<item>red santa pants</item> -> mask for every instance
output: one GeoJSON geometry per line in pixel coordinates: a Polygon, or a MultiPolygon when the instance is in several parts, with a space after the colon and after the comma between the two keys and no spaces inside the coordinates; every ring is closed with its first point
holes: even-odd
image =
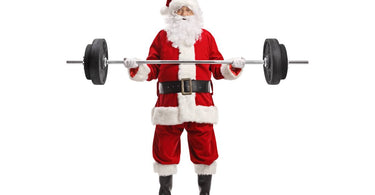
{"type": "Polygon", "coordinates": [[[191,161],[195,164],[200,164],[209,165],[213,163],[218,157],[217,147],[216,142],[215,136],[213,128],[213,124],[209,124],[195,123],[190,122],[179,125],[168,126],[162,125],[156,125],[156,126],[153,144],[153,156],[156,162],[165,165],[178,164],[180,160],[180,154],[181,148],[180,136],[185,128],[187,131],[187,135],[191,161]]]}

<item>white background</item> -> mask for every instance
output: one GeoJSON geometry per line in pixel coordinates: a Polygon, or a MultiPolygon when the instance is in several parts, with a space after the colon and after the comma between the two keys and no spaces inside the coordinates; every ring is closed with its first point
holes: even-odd
{"type": "MultiPolygon", "coordinates": [[[[220,112],[220,122],[215,128],[219,151],[218,170],[213,179],[212,194],[245,194],[264,195],[285,194],[290,195],[375,194],[375,155],[374,92],[375,52],[374,7],[370,1],[330,1],[264,0],[260,1],[236,0],[227,1],[209,0],[199,0],[205,19],[205,26],[215,37],[220,50],[225,58],[242,56],[248,59],[261,59],[264,38],[277,38],[286,45],[290,59],[306,59],[310,61],[309,65],[291,65],[287,79],[277,86],[270,86],[265,83],[261,66],[246,66],[241,78],[235,81],[214,81],[214,98],[220,112]]],[[[67,59],[81,59],[86,45],[96,38],[107,38],[110,58],[116,60],[125,57],[146,58],[150,44],[158,31],[164,27],[164,21],[159,12],[166,0],[48,1],[38,0],[30,1],[15,0],[0,3],[0,51],[1,58],[0,95],[0,195],[25,195],[29,194],[48,195],[158,194],[158,175],[153,173],[152,142],[154,128],[150,121],[151,109],[156,101],[156,82],[137,83],[130,80],[126,70],[122,65],[114,65],[110,67],[106,86],[95,86],[85,79],[82,66],[64,64],[67,59]]],[[[182,137],[182,154],[178,174],[174,176],[173,195],[198,194],[197,178],[189,158],[185,132],[182,137]]]]}

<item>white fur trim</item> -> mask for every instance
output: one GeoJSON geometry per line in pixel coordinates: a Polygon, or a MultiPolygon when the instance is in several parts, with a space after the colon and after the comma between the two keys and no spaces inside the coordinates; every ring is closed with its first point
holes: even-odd
{"type": "MultiPolygon", "coordinates": [[[[195,110],[194,112],[196,105],[195,100],[196,94],[194,93],[190,95],[183,95],[180,93],[177,94],[179,113],[179,121],[187,121],[191,120],[194,116],[195,114],[195,110]]],[[[180,64],[179,67],[178,76],[179,80],[186,79],[190,79],[195,80],[196,78],[196,67],[195,65],[187,64],[180,64]]],[[[179,46],[179,50],[180,54],[179,56],[179,60],[194,60],[195,58],[195,51],[194,46],[187,47],[183,46],[179,46]]]]}
{"type": "Polygon", "coordinates": [[[178,107],[154,107],[152,110],[152,123],[155,125],[173,125],[182,124],[179,120],[178,114],[179,116],[178,107]]]}
{"type": "Polygon", "coordinates": [[[167,176],[172,175],[177,173],[177,165],[175,164],[169,165],[165,165],[155,162],[154,165],[154,172],[159,174],[159,176],[167,176]]]}
{"type": "Polygon", "coordinates": [[[147,64],[141,64],[139,67],[138,71],[134,77],[130,77],[132,80],[137,81],[146,81],[148,77],[148,76],[151,71],[147,64]]]}
{"type": "Polygon", "coordinates": [[[183,122],[190,122],[205,123],[209,123],[216,124],[218,121],[218,111],[216,106],[196,106],[194,110],[195,112],[195,113],[190,119],[189,121],[189,118],[185,118],[187,119],[183,122]]]}
{"type": "Polygon", "coordinates": [[[170,4],[169,5],[170,12],[176,11],[182,7],[183,6],[187,6],[191,9],[192,9],[194,13],[200,11],[200,8],[198,2],[195,0],[172,0],[170,4]]]}
{"type": "Polygon", "coordinates": [[[191,9],[193,10],[194,14],[201,14],[201,10],[197,1],[195,0],[172,0],[168,8],[167,6],[162,7],[160,11],[161,15],[166,15],[171,14],[175,11],[176,11],[183,6],[187,6],[191,9]]]}
{"type": "Polygon", "coordinates": [[[221,67],[221,73],[224,77],[224,79],[233,80],[237,79],[241,74],[243,72],[241,71],[239,75],[235,75],[230,69],[230,65],[228,64],[222,64],[221,67]]]}
{"type": "Polygon", "coordinates": [[[176,125],[181,124],[185,122],[190,122],[205,123],[216,124],[218,121],[218,110],[216,106],[195,106],[194,109],[187,113],[179,109],[179,107],[154,107],[152,111],[152,123],[155,125],[176,125]]]}
{"type": "MultiPolygon", "coordinates": [[[[181,64],[179,65],[179,69],[178,76],[179,80],[188,78],[191,79],[196,79],[196,66],[191,64],[181,64]]],[[[195,50],[194,46],[187,47],[183,46],[179,46],[179,52],[180,52],[179,56],[179,60],[195,60],[195,50]]]]}
{"type": "Polygon", "coordinates": [[[211,175],[216,173],[217,164],[215,160],[211,165],[197,164],[193,165],[195,166],[195,170],[196,174],[201,175],[211,175]]]}
{"type": "Polygon", "coordinates": [[[195,100],[196,94],[194,93],[190,95],[183,95],[180,93],[177,94],[178,101],[179,115],[179,119],[180,121],[189,122],[194,119],[196,118],[195,108],[196,106],[195,100]]]}

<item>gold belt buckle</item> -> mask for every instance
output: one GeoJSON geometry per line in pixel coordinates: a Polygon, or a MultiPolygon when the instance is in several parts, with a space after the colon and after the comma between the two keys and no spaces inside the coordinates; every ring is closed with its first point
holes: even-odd
{"type": "Polygon", "coordinates": [[[185,79],[181,79],[181,91],[182,95],[191,95],[192,93],[192,80],[189,78],[183,78],[185,79]],[[188,92],[185,92],[184,86],[184,84],[185,86],[184,81],[189,81],[190,89],[188,92]]]}

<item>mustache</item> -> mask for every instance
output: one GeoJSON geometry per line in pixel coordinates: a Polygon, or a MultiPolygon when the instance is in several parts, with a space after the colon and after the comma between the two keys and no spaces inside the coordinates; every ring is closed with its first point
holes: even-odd
{"type": "Polygon", "coordinates": [[[192,21],[194,16],[183,16],[177,15],[173,17],[173,20],[176,21],[192,21]]]}

